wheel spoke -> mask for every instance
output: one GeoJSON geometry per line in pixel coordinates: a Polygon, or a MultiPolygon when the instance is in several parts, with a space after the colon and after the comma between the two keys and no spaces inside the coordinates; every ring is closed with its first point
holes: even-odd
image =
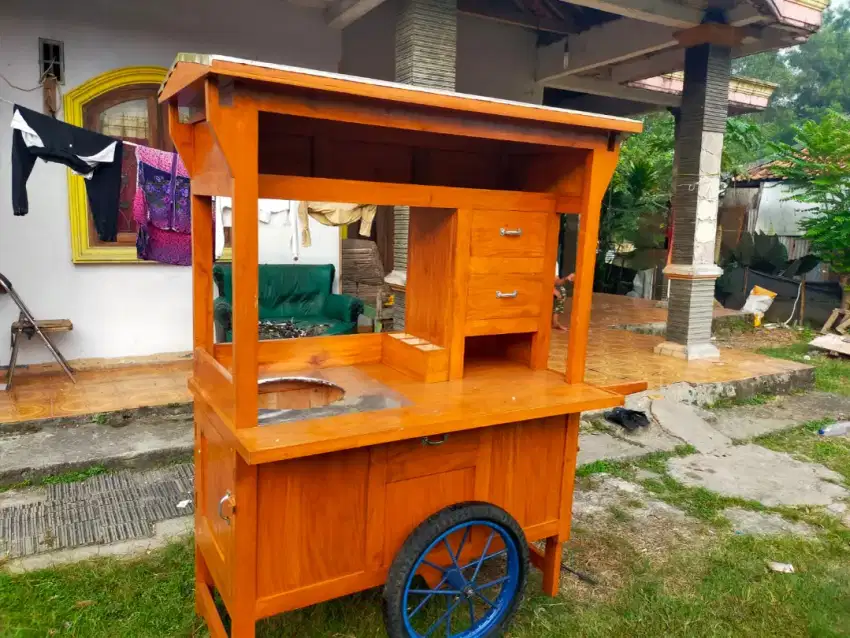
{"type": "Polygon", "coordinates": [[[453,564],[459,571],[460,567],[457,561],[456,557],[453,553],[447,537],[443,539],[443,540],[453,564]]]}
{"type": "Polygon", "coordinates": [[[449,608],[426,633],[421,638],[427,638],[432,635],[434,631],[448,619],[449,619],[451,615],[455,608],[459,605],[461,601],[459,600],[453,603],[449,608]]]}
{"type": "Polygon", "coordinates": [[[432,568],[437,570],[442,573],[445,574],[447,570],[442,567],[435,564],[427,560],[423,560],[422,563],[432,568]]]}
{"type": "Polygon", "coordinates": [[[495,603],[491,601],[485,596],[479,592],[476,592],[476,596],[480,598],[492,608],[495,608],[495,603]]]}
{"type": "Polygon", "coordinates": [[[450,590],[409,590],[409,594],[432,595],[461,595],[462,592],[455,590],[450,590]]]}
{"type": "Polygon", "coordinates": [[[475,616],[474,605],[471,598],[467,600],[469,609],[470,619],[470,630],[475,624],[475,616]]]}
{"type": "MultiPolygon", "coordinates": [[[[427,602],[431,599],[434,594],[429,592],[426,596],[408,616],[409,621],[413,616],[421,610],[427,602]]],[[[437,591],[443,585],[444,585],[447,579],[447,576],[444,576],[443,578],[437,586],[437,591]]]]}
{"type": "Polygon", "coordinates": [[[462,552],[468,538],[469,532],[471,528],[470,526],[467,526],[464,531],[464,534],[461,540],[458,551],[456,555],[458,561],[461,557],[462,552]]]}
{"type": "Polygon", "coordinates": [[[500,584],[508,580],[509,580],[509,576],[505,576],[498,579],[482,585],[475,587],[476,591],[478,591],[492,587],[500,584]]]}
{"type": "Polygon", "coordinates": [[[470,583],[474,583],[477,577],[488,551],[496,532],[494,529],[491,533],[486,543],[483,551],[474,572],[472,576],[469,580],[470,583]]]}
{"type": "Polygon", "coordinates": [[[488,555],[482,559],[478,560],[474,560],[461,567],[461,570],[465,570],[481,562],[485,562],[493,558],[503,555],[507,554],[507,550],[503,549],[488,555]]]}

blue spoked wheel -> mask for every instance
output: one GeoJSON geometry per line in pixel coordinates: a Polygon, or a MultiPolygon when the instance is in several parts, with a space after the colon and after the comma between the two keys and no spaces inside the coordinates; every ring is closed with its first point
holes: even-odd
{"type": "Polygon", "coordinates": [[[520,526],[506,511],[487,503],[471,502],[451,506],[435,514],[419,526],[408,538],[392,564],[384,592],[384,615],[389,638],[482,638],[500,635],[514,615],[525,588],[528,569],[528,546],[520,526]]]}

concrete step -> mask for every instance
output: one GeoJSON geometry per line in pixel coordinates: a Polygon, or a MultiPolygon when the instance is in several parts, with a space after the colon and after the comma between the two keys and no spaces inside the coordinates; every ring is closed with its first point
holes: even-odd
{"type": "Polygon", "coordinates": [[[75,417],[19,422],[0,426],[0,486],[8,486],[27,481],[36,482],[45,477],[102,465],[109,469],[135,468],[140,469],[191,458],[193,443],[193,421],[191,404],[178,404],[75,417]]]}

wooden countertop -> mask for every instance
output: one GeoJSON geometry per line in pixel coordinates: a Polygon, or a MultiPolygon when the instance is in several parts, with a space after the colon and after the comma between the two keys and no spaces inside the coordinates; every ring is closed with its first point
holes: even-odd
{"type": "Polygon", "coordinates": [[[496,425],[505,423],[613,407],[624,403],[621,395],[585,384],[567,385],[562,374],[549,371],[534,371],[518,364],[490,361],[478,365],[468,364],[464,379],[440,383],[422,383],[382,364],[357,365],[353,367],[404,396],[411,403],[404,407],[242,429],[232,433],[237,450],[249,464],[259,464],[408,439],[496,425]]]}

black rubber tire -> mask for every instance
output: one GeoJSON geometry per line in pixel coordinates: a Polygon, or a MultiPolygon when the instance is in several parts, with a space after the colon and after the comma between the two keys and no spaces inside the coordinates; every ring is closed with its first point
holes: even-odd
{"type": "Polygon", "coordinates": [[[386,630],[389,638],[410,638],[401,615],[405,586],[411,570],[421,555],[437,537],[453,527],[468,521],[479,520],[487,520],[500,524],[514,537],[520,555],[519,574],[519,586],[509,609],[502,621],[489,633],[488,638],[495,638],[502,635],[511,622],[525,593],[529,568],[529,548],[523,530],[514,518],[504,510],[494,505],[484,502],[471,501],[452,505],[436,513],[423,522],[410,534],[392,562],[384,588],[382,605],[386,630]]]}

